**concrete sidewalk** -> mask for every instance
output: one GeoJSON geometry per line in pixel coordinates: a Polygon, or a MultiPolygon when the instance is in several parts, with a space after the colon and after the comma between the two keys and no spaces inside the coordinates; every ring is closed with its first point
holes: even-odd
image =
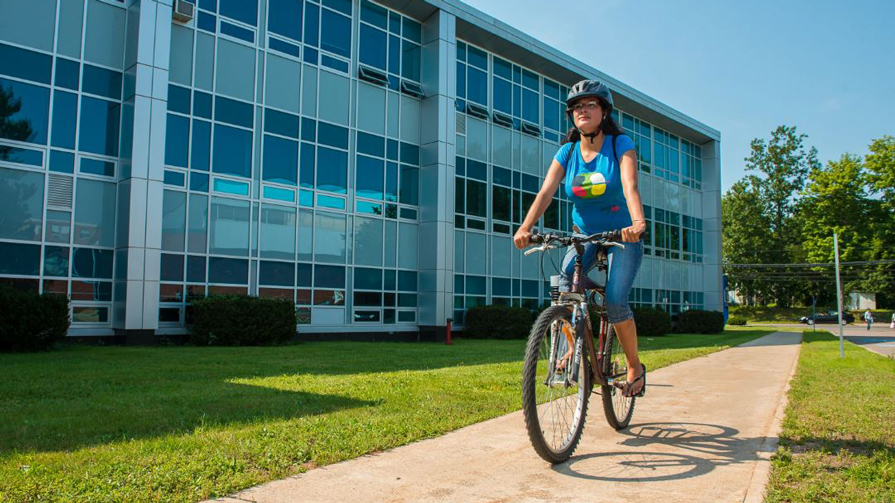
{"type": "Polygon", "coordinates": [[[592,396],[584,436],[575,454],[568,462],[551,467],[537,456],[529,443],[521,411],[393,450],[311,470],[306,473],[253,488],[221,500],[229,503],[254,502],[425,502],[446,501],[469,502],[589,501],[738,502],[761,502],[769,468],[768,458],[774,452],[785,402],[785,392],[798,360],[801,334],[778,332],[738,347],[650,372],[647,397],[639,399],[630,428],[618,433],[606,424],[598,394],[592,396]]]}

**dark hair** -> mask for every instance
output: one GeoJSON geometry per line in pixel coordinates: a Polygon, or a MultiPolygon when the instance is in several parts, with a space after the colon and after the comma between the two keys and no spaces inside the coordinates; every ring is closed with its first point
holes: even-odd
{"type": "MultiPolygon", "coordinates": [[[[601,121],[599,128],[605,135],[622,135],[623,133],[621,129],[615,121],[611,114],[611,108],[606,101],[600,98],[597,98],[602,110],[606,111],[606,115],[605,119],[601,121]]],[[[574,116],[569,116],[573,124],[569,130],[562,144],[569,143],[580,142],[581,135],[574,123],[574,116]]]]}

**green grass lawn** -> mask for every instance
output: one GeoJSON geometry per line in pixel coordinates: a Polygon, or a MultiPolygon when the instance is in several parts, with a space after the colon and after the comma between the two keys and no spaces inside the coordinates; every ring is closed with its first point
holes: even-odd
{"type": "Polygon", "coordinates": [[[766,502],[895,502],[895,361],[845,342],[845,359],[839,359],[839,341],[829,334],[805,332],[797,372],[793,380],[781,436],[780,448],[774,458],[766,502]]]}
{"type": "MultiPolygon", "coordinates": [[[[206,348],[70,347],[43,354],[0,355],[0,418],[0,501],[192,501],[225,495],[244,488],[323,465],[429,438],[521,408],[521,364],[525,341],[459,340],[454,345],[379,343],[309,343],[280,347],[206,348]]],[[[714,352],[771,332],[753,329],[714,335],[677,335],[640,339],[643,362],[651,369],[714,352]]]]}

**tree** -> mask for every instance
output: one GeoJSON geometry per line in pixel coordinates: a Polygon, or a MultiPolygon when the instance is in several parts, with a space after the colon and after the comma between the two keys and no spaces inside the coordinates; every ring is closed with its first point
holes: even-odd
{"type": "MultiPolygon", "coordinates": [[[[773,255],[767,251],[772,240],[770,225],[771,220],[761,200],[757,185],[758,181],[755,177],[747,177],[735,183],[722,197],[722,222],[723,260],[725,264],[763,263],[773,255]]],[[[755,276],[762,272],[758,269],[731,268],[726,270],[729,285],[740,292],[746,299],[747,304],[766,297],[770,290],[768,283],[755,276]]]]}
{"type": "MultiPolygon", "coordinates": [[[[888,135],[872,141],[869,147],[870,154],[866,156],[867,179],[870,185],[870,193],[879,198],[871,200],[872,245],[869,260],[890,260],[895,259],[895,211],[895,137],[888,135]]],[[[869,275],[867,287],[875,287],[878,306],[895,307],[895,266],[887,264],[876,267],[869,275]]]]}

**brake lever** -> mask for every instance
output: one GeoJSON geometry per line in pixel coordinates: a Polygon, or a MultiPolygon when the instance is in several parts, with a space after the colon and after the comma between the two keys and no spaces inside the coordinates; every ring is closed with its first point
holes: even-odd
{"type": "Polygon", "coordinates": [[[546,244],[542,244],[541,246],[535,247],[529,249],[522,253],[527,256],[536,252],[541,251],[548,249],[546,244]]]}
{"type": "Polygon", "coordinates": [[[613,241],[606,241],[602,244],[605,246],[613,246],[617,247],[621,249],[625,249],[625,245],[621,243],[613,241]]]}

